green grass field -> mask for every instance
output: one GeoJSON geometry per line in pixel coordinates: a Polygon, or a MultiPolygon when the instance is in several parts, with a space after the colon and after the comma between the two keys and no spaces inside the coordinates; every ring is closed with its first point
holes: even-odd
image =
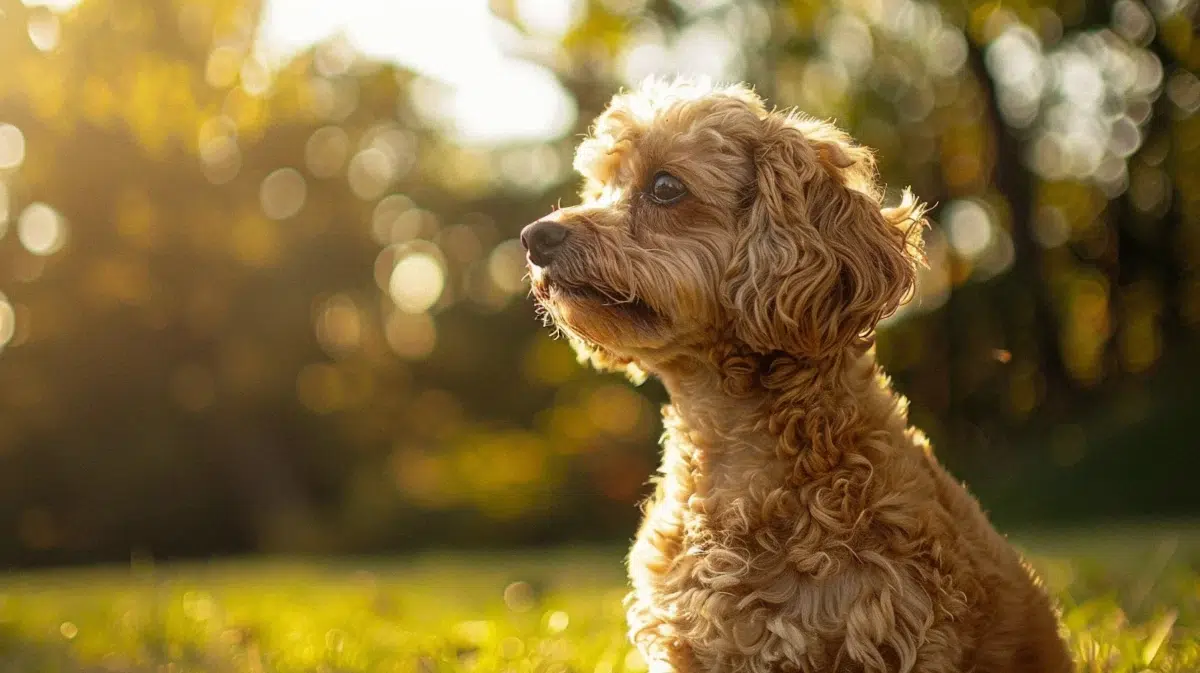
{"type": "MultiPolygon", "coordinates": [[[[478,671],[609,673],[645,670],[644,662],[627,646],[623,631],[624,578],[619,548],[522,554],[430,555],[401,560],[261,561],[12,574],[0,578],[0,673],[202,672],[213,673],[400,671],[407,673],[478,671]]],[[[1187,527],[1155,527],[1019,537],[1063,606],[1073,645],[1084,671],[1177,672],[1200,670],[1200,534],[1187,527]]]]}

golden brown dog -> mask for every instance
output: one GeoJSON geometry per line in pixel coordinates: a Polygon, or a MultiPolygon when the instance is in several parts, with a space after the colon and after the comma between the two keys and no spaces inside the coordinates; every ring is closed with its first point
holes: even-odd
{"type": "Polygon", "coordinates": [[[898,207],[883,208],[872,155],[830,124],[768,110],[745,86],[716,87],[694,82],[649,82],[638,91],[616,96],[577,151],[575,165],[585,178],[582,205],[561,209],[523,230],[535,297],[550,320],[598,367],[658,375],[670,393],[662,467],[628,563],[633,589],[628,601],[631,636],[654,671],[783,672],[1061,673],[1072,669],[1051,604],[1016,552],[991,526],[973,498],[936,462],[921,432],[907,425],[906,401],[893,391],[873,356],[873,329],[910,295],[920,254],[924,206],[906,192],[898,207]]]}

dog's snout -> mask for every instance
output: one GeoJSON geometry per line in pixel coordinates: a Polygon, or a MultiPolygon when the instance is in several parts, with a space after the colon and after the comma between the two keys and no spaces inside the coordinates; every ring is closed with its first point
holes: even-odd
{"type": "Polygon", "coordinates": [[[520,237],[522,243],[529,254],[529,259],[538,266],[547,266],[569,236],[569,229],[556,222],[542,220],[526,226],[522,231],[520,237]]]}

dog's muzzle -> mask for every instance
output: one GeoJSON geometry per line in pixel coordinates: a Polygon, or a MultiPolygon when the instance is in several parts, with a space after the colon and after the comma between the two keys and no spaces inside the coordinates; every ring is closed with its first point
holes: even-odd
{"type": "Polygon", "coordinates": [[[544,267],[550,264],[557,253],[561,251],[563,245],[569,236],[569,230],[559,223],[546,220],[542,220],[526,226],[520,234],[521,243],[527,251],[529,261],[538,266],[544,267]]]}

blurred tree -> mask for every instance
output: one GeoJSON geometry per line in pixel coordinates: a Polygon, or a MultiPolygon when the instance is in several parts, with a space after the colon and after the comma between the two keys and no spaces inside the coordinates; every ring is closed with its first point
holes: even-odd
{"type": "MultiPolygon", "coordinates": [[[[1195,364],[1197,199],[1193,188],[1199,163],[1200,45],[1194,35],[1195,2],[931,2],[916,0],[874,0],[867,2],[620,2],[590,0],[547,61],[594,79],[584,87],[610,90],[663,70],[749,80],[777,103],[836,120],[864,143],[880,150],[882,175],[897,187],[910,182],[923,197],[938,205],[928,238],[931,264],[916,300],[881,338],[882,354],[916,403],[915,415],[949,451],[991,462],[994,456],[976,449],[985,437],[1002,446],[1024,430],[1039,433],[1074,423],[1101,400],[1117,398],[1163,358],[1195,364]]],[[[521,2],[492,2],[496,12],[520,24],[521,2]]]]}

